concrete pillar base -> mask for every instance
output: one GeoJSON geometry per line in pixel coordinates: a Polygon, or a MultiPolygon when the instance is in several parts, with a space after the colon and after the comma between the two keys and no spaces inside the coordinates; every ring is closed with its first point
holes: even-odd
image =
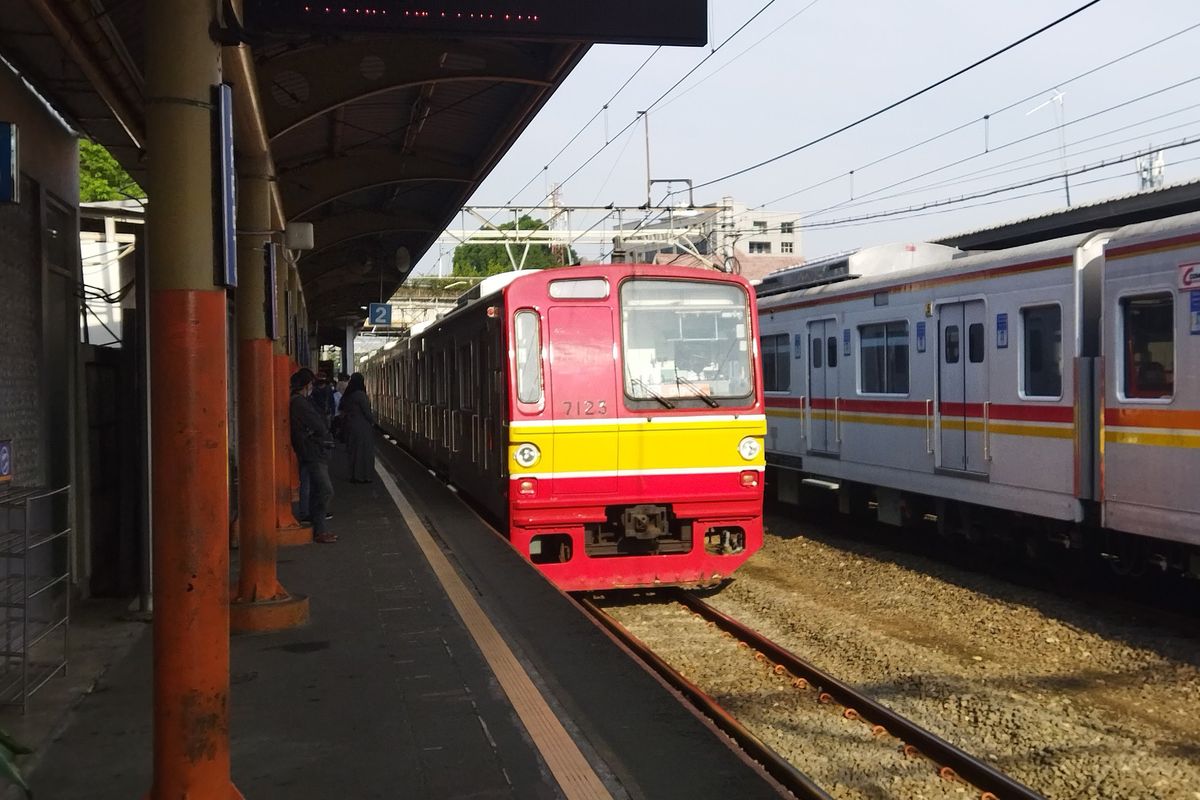
{"type": "Polygon", "coordinates": [[[302,626],[308,623],[310,614],[309,597],[302,595],[290,595],[276,599],[244,602],[235,599],[230,605],[230,620],[231,632],[236,634],[276,632],[302,626]]]}
{"type": "Polygon", "coordinates": [[[277,528],[277,545],[281,547],[291,547],[307,545],[311,544],[313,539],[312,527],[288,527],[288,528],[277,528]]]}

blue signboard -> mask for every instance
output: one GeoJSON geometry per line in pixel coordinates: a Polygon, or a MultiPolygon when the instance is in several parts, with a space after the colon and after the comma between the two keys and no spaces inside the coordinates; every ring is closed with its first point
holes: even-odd
{"type": "Polygon", "coordinates": [[[0,484],[9,483],[12,478],[13,464],[11,440],[0,441],[0,484]]]}
{"type": "Polygon", "coordinates": [[[798,333],[794,335],[794,358],[798,360],[802,358],[803,353],[805,349],[804,342],[804,335],[798,333]]]}
{"type": "Polygon", "coordinates": [[[1008,313],[998,313],[996,317],[996,345],[997,349],[1005,349],[1009,347],[1008,324],[1008,313]]]}
{"type": "Polygon", "coordinates": [[[0,122],[0,203],[14,203],[19,202],[19,190],[20,186],[19,169],[18,130],[16,123],[0,122]]]}
{"type": "Polygon", "coordinates": [[[1200,335],[1200,291],[1189,292],[1190,296],[1190,331],[1191,335],[1200,335]]]}
{"type": "Polygon", "coordinates": [[[374,326],[392,326],[392,309],[389,303],[371,303],[369,307],[368,320],[368,324],[374,326]]]}
{"type": "Polygon", "coordinates": [[[220,84],[214,87],[214,107],[213,166],[215,178],[215,201],[214,205],[216,244],[216,285],[233,288],[237,286],[236,231],[236,169],[234,157],[233,114],[233,102],[232,87],[228,84],[220,84]]]}
{"type": "Polygon", "coordinates": [[[926,352],[926,323],[922,321],[916,323],[916,346],[917,352],[922,353],[926,352]]]}
{"type": "Polygon", "coordinates": [[[843,329],[843,356],[848,358],[851,354],[851,330],[847,328],[848,329],[843,329]]]}

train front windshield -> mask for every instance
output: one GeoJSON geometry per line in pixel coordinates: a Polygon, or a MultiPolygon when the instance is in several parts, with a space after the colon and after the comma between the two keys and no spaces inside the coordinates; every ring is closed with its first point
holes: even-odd
{"type": "Polygon", "coordinates": [[[631,400],[656,402],[673,408],[680,400],[694,399],[711,407],[749,399],[753,390],[749,336],[749,297],[739,285],[701,281],[630,279],[620,289],[625,393],[631,400]]]}

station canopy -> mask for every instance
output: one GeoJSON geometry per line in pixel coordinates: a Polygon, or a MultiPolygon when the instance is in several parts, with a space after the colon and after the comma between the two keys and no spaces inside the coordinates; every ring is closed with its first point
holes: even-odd
{"type": "MultiPolygon", "coordinates": [[[[378,0],[338,6],[294,0],[245,0],[239,19],[227,0],[225,35],[243,39],[252,49],[262,117],[275,165],[283,212],[288,220],[313,222],[315,249],[302,255],[299,265],[309,316],[324,323],[361,320],[360,306],[392,293],[592,45],[597,42],[697,45],[707,42],[707,0],[426,0],[378,0]]],[[[0,29],[0,53],[79,131],[108,148],[136,179],[144,177],[145,117],[144,43],[147,0],[3,0],[6,14],[0,29]]]]}

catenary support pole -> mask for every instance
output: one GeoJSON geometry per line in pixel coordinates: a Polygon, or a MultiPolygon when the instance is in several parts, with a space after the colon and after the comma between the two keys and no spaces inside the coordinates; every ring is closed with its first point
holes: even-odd
{"type": "Polygon", "coordinates": [[[271,332],[267,330],[266,299],[275,286],[267,284],[265,248],[269,241],[271,200],[266,153],[255,156],[239,155],[238,198],[238,249],[239,281],[236,306],[238,342],[238,383],[239,517],[241,524],[238,585],[231,609],[231,627],[234,633],[275,631],[303,625],[309,618],[309,598],[288,593],[278,581],[273,467],[275,455],[274,392],[275,380],[271,332]]]}
{"type": "Polygon", "coordinates": [[[152,800],[241,797],[231,782],[229,735],[229,512],[226,291],[214,286],[211,87],[221,80],[220,50],[209,37],[214,4],[182,0],[157,0],[146,4],[146,112],[149,167],[147,190],[152,199],[148,229],[151,339],[154,650],[154,738],[152,800]]]}

